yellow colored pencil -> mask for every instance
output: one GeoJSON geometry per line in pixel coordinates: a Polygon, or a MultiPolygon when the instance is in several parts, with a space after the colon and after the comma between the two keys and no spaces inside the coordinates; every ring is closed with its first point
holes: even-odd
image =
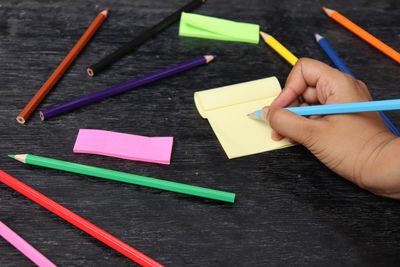
{"type": "Polygon", "coordinates": [[[295,65],[296,61],[297,63],[298,58],[294,55],[280,43],[273,37],[272,36],[261,31],[260,30],[260,34],[266,43],[278,53],[292,65],[295,65]]]}

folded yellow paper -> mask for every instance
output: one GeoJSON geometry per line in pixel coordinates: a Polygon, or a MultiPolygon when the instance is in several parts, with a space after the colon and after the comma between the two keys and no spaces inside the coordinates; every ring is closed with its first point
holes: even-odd
{"type": "Polygon", "coordinates": [[[264,152],[270,150],[286,147],[292,144],[286,139],[279,141],[274,141],[270,138],[271,130],[269,124],[262,121],[251,119],[246,115],[269,104],[278,96],[281,90],[279,82],[276,77],[266,78],[203,91],[195,92],[194,97],[195,103],[198,110],[202,117],[208,119],[211,126],[221,144],[229,159],[264,152]]]}

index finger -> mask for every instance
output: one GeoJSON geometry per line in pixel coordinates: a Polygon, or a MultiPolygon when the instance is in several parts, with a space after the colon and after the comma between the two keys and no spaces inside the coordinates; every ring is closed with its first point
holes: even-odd
{"type": "Polygon", "coordinates": [[[283,107],[287,106],[291,103],[297,100],[298,97],[305,93],[307,89],[316,88],[317,83],[327,81],[338,71],[323,63],[319,61],[307,58],[300,58],[296,63],[289,75],[286,82],[285,87],[280,95],[275,99],[271,105],[283,107]]]}

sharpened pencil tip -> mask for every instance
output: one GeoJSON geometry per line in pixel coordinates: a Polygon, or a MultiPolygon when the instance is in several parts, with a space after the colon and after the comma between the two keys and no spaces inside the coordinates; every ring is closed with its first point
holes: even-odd
{"type": "Polygon", "coordinates": [[[320,34],[316,33],[314,33],[315,38],[317,42],[321,39],[323,38],[320,34]]]}
{"type": "Polygon", "coordinates": [[[332,12],[333,14],[334,10],[327,8],[325,6],[323,7],[322,8],[327,15],[330,16],[332,12]]]}
{"type": "Polygon", "coordinates": [[[216,55],[207,55],[203,57],[206,59],[206,63],[208,63],[214,59],[215,59],[216,55]]]}
{"type": "Polygon", "coordinates": [[[100,13],[103,14],[105,16],[107,16],[109,11],[109,8],[107,8],[100,13]]]}
{"type": "Polygon", "coordinates": [[[262,113],[262,112],[261,108],[260,110],[258,110],[254,112],[248,114],[247,116],[253,119],[264,120],[262,121],[267,121],[267,120],[262,113]]]}
{"type": "Polygon", "coordinates": [[[270,35],[264,32],[260,31],[261,38],[262,37],[265,41],[269,36],[270,38],[270,35]]]}
{"type": "Polygon", "coordinates": [[[23,163],[26,163],[26,159],[28,154],[18,154],[14,155],[8,155],[14,159],[23,163]]]}

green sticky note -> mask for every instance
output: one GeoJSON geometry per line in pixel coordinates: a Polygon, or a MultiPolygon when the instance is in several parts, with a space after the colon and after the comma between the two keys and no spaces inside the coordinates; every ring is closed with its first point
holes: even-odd
{"type": "Polygon", "coordinates": [[[194,37],[230,41],[254,43],[257,44],[259,41],[259,31],[260,33],[259,25],[232,21],[224,19],[189,13],[182,12],[180,22],[179,35],[182,36],[194,37]]]}

